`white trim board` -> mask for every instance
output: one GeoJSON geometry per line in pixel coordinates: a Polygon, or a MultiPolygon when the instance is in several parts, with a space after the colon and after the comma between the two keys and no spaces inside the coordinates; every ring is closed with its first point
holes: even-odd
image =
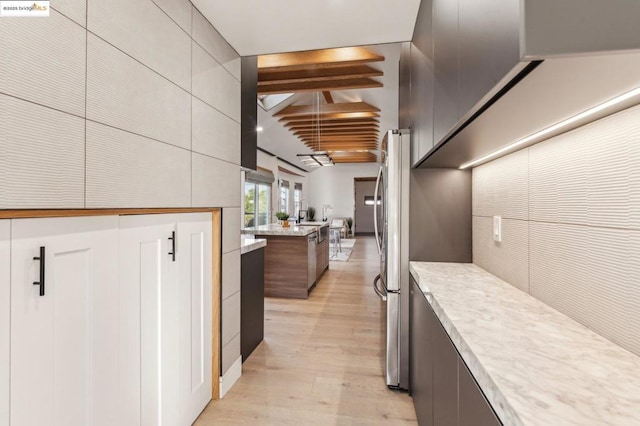
{"type": "Polygon", "coordinates": [[[224,398],[226,394],[233,386],[241,376],[242,372],[242,357],[240,356],[223,376],[220,377],[220,399],[224,398]]]}

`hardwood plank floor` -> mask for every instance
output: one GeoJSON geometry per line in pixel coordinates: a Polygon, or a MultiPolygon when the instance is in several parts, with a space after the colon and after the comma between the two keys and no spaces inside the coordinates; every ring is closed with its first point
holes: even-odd
{"type": "Polygon", "coordinates": [[[199,426],[244,424],[249,425],[417,425],[412,399],[405,393],[388,390],[383,379],[384,346],[383,321],[384,306],[371,287],[372,280],[380,268],[374,238],[359,236],[349,262],[331,262],[330,268],[306,300],[265,298],[265,339],[243,365],[243,376],[222,400],[211,402],[194,425],[199,426]]]}

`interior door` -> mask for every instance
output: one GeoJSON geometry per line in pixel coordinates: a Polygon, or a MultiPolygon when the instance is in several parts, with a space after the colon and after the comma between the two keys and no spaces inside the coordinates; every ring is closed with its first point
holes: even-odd
{"type": "Polygon", "coordinates": [[[10,377],[10,274],[10,220],[0,220],[0,425],[9,425],[10,377]]]}
{"type": "Polygon", "coordinates": [[[355,230],[358,235],[374,235],[374,224],[373,217],[375,210],[375,206],[374,202],[375,196],[374,194],[375,190],[376,177],[370,178],[357,178],[354,182],[354,194],[355,203],[354,224],[355,230]]]}
{"type": "Polygon", "coordinates": [[[120,390],[122,418],[120,425],[169,426],[178,425],[178,373],[177,369],[178,359],[178,265],[173,260],[173,242],[170,238],[176,230],[177,215],[143,215],[139,216],[121,216],[120,221],[120,318],[119,322],[120,344],[120,390]]]}
{"type": "Polygon", "coordinates": [[[178,340],[179,403],[180,425],[191,425],[211,399],[212,391],[211,351],[212,325],[212,213],[196,214],[180,215],[177,231],[177,252],[179,263],[179,290],[178,299],[179,303],[178,340]]]}
{"type": "Polygon", "coordinates": [[[118,288],[117,283],[118,223],[117,216],[97,217],[12,220],[11,263],[11,426],[90,426],[119,424],[117,399],[118,355],[118,288]]]}

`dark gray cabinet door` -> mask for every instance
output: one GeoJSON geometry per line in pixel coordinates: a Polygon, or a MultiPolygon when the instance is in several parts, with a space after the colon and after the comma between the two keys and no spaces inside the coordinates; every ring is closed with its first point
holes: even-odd
{"type": "Polygon", "coordinates": [[[484,396],[464,362],[460,358],[458,367],[459,375],[459,426],[500,426],[501,424],[490,405],[489,405],[484,396]]]}
{"type": "Polygon", "coordinates": [[[257,56],[241,57],[241,166],[253,170],[257,170],[257,121],[258,117],[257,106],[257,56]]]}
{"type": "Polygon", "coordinates": [[[410,388],[418,421],[422,425],[433,425],[433,349],[432,334],[435,318],[422,292],[412,278],[410,294],[411,301],[410,314],[410,388]]]}
{"type": "Polygon", "coordinates": [[[459,106],[460,115],[464,115],[504,77],[520,60],[519,32],[520,0],[459,0],[459,63],[460,67],[459,106]]]}
{"type": "Polygon", "coordinates": [[[458,42],[458,0],[433,0],[433,31],[434,85],[434,144],[436,144],[452,129],[459,119],[459,65],[458,42]]]}
{"type": "Polygon", "coordinates": [[[458,426],[458,353],[449,338],[446,332],[439,322],[433,328],[433,366],[434,388],[434,399],[433,403],[434,409],[434,426],[458,426]]]}
{"type": "Polygon", "coordinates": [[[243,363],[258,345],[263,341],[264,333],[264,247],[241,255],[241,352],[243,363]]]}
{"type": "Polygon", "coordinates": [[[404,129],[408,129],[412,128],[411,99],[411,42],[406,42],[402,44],[399,66],[399,114],[398,118],[399,128],[404,129]]]}

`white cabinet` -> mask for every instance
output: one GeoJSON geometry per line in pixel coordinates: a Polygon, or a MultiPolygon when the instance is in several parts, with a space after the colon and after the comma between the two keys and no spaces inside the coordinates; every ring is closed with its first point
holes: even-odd
{"type": "Polygon", "coordinates": [[[6,426],[9,424],[10,358],[10,220],[0,220],[0,426],[6,426]]]}
{"type": "Polygon", "coordinates": [[[118,325],[118,219],[114,216],[54,219],[24,219],[12,221],[11,258],[11,426],[90,426],[119,424],[117,419],[118,325]],[[44,284],[43,295],[35,281],[44,284]]]}
{"type": "Polygon", "coordinates": [[[212,391],[212,343],[212,227],[212,217],[210,213],[181,215],[177,230],[177,256],[179,271],[179,333],[178,356],[180,425],[191,425],[211,399],[212,391]]]}
{"type": "Polygon", "coordinates": [[[120,217],[120,349],[121,369],[122,425],[163,426],[179,426],[191,424],[200,413],[211,398],[211,213],[199,214],[128,216],[120,217]]]}

